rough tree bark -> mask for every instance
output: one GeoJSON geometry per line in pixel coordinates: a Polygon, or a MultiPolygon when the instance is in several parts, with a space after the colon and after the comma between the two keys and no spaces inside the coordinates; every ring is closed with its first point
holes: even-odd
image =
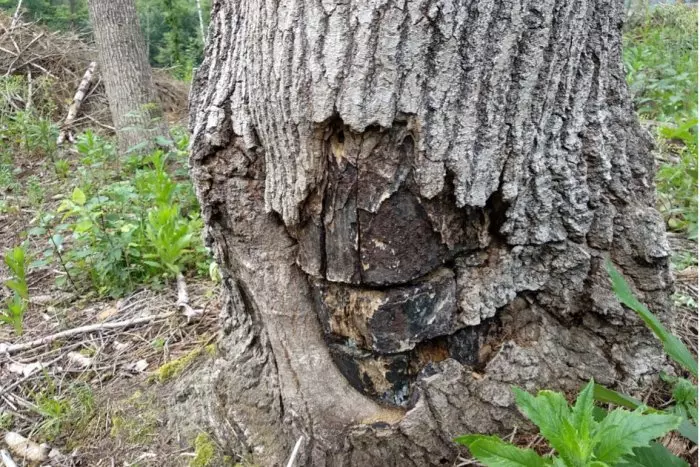
{"type": "Polygon", "coordinates": [[[138,21],[134,0],[88,0],[89,12],[99,56],[102,77],[104,81],[114,125],[116,129],[120,151],[124,151],[143,142],[150,142],[157,136],[168,137],[167,127],[155,90],[144,37],[138,21]]]}
{"type": "MultiPolygon", "coordinates": [[[[464,432],[500,432],[520,423],[509,386],[577,390],[588,378],[634,391],[666,364],[650,333],[613,298],[603,263],[610,257],[651,307],[662,312],[671,280],[663,222],[654,208],[654,168],[650,139],[640,127],[630,104],[621,59],[622,2],[615,0],[327,1],[215,0],[205,60],[193,83],[191,110],[192,171],[207,227],[207,235],[222,269],[227,296],[220,358],[207,377],[214,396],[192,402],[204,409],[218,438],[235,452],[251,453],[261,465],[281,464],[299,436],[304,438],[299,465],[430,465],[452,462],[456,452],[451,438],[464,432]]],[[[195,393],[178,393],[181,403],[195,393]]]]}

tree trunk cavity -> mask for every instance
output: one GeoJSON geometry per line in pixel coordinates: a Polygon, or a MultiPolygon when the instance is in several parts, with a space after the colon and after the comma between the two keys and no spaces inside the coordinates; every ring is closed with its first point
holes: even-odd
{"type": "Polygon", "coordinates": [[[299,465],[431,465],[452,462],[456,453],[453,437],[466,432],[501,432],[523,422],[514,407],[510,385],[575,391],[589,379],[633,391],[667,364],[652,336],[612,295],[603,263],[611,258],[650,307],[662,313],[671,281],[663,222],[654,208],[654,166],[650,140],[638,124],[629,100],[621,58],[622,2],[615,0],[328,1],[216,0],[213,5],[205,59],[193,82],[190,125],[193,132],[191,166],[211,245],[222,269],[227,297],[219,359],[212,370],[211,429],[232,451],[249,453],[262,465],[281,465],[299,436],[304,436],[299,465]]]}
{"type": "Polygon", "coordinates": [[[111,112],[117,135],[120,150],[123,152],[141,143],[152,141],[155,136],[168,137],[167,128],[156,94],[147,53],[146,43],[138,21],[134,0],[89,0],[88,5],[100,61],[101,75],[104,81],[111,112]]]}

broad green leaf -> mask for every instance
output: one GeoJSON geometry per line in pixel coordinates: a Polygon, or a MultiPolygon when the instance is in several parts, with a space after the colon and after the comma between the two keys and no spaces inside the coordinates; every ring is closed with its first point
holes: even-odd
{"type": "Polygon", "coordinates": [[[155,143],[160,146],[167,147],[171,146],[174,144],[172,140],[165,138],[161,136],[157,136],[155,139],[155,143]]]}
{"type": "Polygon", "coordinates": [[[462,435],[454,438],[454,442],[462,445],[468,447],[473,443],[480,440],[485,439],[490,439],[495,437],[488,435],[472,434],[467,435],[462,435]]]}
{"type": "Polygon", "coordinates": [[[594,399],[600,402],[613,404],[634,410],[643,405],[643,403],[630,396],[618,392],[610,389],[598,384],[594,384],[594,399]]]}
{"type": "Polygon", "coordinates": [[[472,435],[467,435],[454,440],[467,446],[474,457],[488,467],[548,467],[552,465],[551,461],[541,457],[532,449],[522,449],[509,444],[494,436],[472,435]]]}
{"type": "Polygon", "coordinates": [[[30,267],[33,268],[39,268],[47,266],[51,261],[50,262],[50,259],[43,258],[45,259],[38,259],[30,263],[30,267]]]}
{"type": "Polygon", "coordinates": [[[29,296],[27,283],[25,281],[14,279],[10,279],[5,282],[5,285],[11,290],[18,294],[17,295],[23,299],[28,300],[29,296]]]}
{"type": "Polygon", "coordinates": [[[83,206],[86,202],[86,197],[83,191],[78,187],[76,187],[73,191],[72,195],[71,196],[71,201],[77,205],[79,206],[83,206]]]}
{"type": "Polygon", "coordinates": [[[53,244],[57,249],[61,250],[61,248],[63,244],[64,238],[63,236],[58,234],[54,234],[51,238],[53,244]]]}
{"type": "Polygon", "coordinates": [[[40,236],[45,234],[46,233],[46,229],[42,227],[33,227],[27,231],[28,236],[40,236]]]}
{"type": "Polygon", "coordinates": [[[82,233],[87,232],[92,229],[93,223],[91,220],[87,218],[82,220],[75,224],[74,231],[78,233],[82,233]]]}
{"type": "Polygon", "coordinates": [[[601,421],[607,416],[608,412],[602,408],[597,406],[594,406],[593,413],[594,419],[597,423],[601,421]]]}
{"type": "Polygon", "coordinates": [[[666,448],[662,445],[654,442],[647,446],[637,448],[633,449],[633,454],[627,456],[620,462],[616,464],[616,467],[688,467],[688,463],[684,460],[674,455],[666,448]]]}
{"type": "Polygon", "coordinates": [[[678,432],[684,437],[696,444],[698,443],[698,427],[691,422],[690,420],[684,419],[678,428],[678,432]]]}
{"type": "Polygon", "coordinates": [[[612,282],[613,289],[619,300],[625,305],[637,313],[644,322],[661,341],[665,350],[669,357],[673,359],[696,377],[698,376],[698,363],[686,346],[675,336],[670,333],[647,307],[637,300],[624,278],[610,262],[605,263],[612,282]]]}
{"type": "Polygon", "coordinates": [[[646,446],[652,441],[664,435],[679,426],[682,418],[672,415],[656,413],[652,414],[642,414],[641,408],[633,412],[619,408],[610,413],[599,425],[597,438],[598,444],[595,449],[596,460],[612,464],[619,461],[621,457],[631,454],[633,448],[646,446]]]}
{"type": "Polygon", "coordinates": [[[550,443],[557,451],[566,464],[571,466],[586,465],[590,460],[592,456],[594,444],[589,434],[582,436],[569,420],[565,419],[562,422],[561,432],[548,435],[552,439],[550,443]]]}

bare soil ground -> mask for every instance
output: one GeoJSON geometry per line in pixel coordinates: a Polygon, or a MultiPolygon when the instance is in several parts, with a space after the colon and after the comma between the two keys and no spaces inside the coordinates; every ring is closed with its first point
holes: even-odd
{"type": "MultiPolygon", "coordinates": [[[[24,334],[18,338],[10,326],[0,324],[0,434],[9,430],[56,449],[61,455],[50,461],[50,465],[188,465],[193,455],[193,439],[178,439],[177,433],[170,435],[164,432],[162,408],[169,393],[169,384],[191,365],[211,352],[216,337],[218,314],[221,307],[219,286],[207,279],[186,277],[189,305],[200,313],[192,318],[186,317],[178,307],[178,292],[175,281],[156,288],[142,288],[119,300],[101,297],[79,285],[78,289],[56,286],[56,279],[67,274],[58,264],[30,269],[27,277],[30,299],[29,308],[24,317],[24,334]],[[89,330],[58,338],[51,337],[66,331],[71,332],[86,326],[89,330]]],[[[41,178],[45,201],[39,206],[30,202],[25,191],[2,193],[14,208],[0,214],[0,254],[27,240],[25,232],[36,225],[40,212],[55,211],[66,182],[57,179],[48,161],[27,159],[19,161],[18,184],[33,175],[41,178]]],[[[29,251],[35,258],[49,246],[46,236],[29,238],[29,251]]],[[[9,268],[0,260],[0,285],[10,278],[9,268]]],[[[9,296],[9,289],[0,286],[0,304],[9,296]]]]}

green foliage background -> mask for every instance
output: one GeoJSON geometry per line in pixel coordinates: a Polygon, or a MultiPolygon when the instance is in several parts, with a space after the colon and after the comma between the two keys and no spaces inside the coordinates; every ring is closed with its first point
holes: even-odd
{"type": "MultiPolygon", "coordinates": [[[[196,0],[136,0],[136,5],[148,47],[151,63],[155,66],[172,68],[173,73],[178,77],[186,79],[190,78],[192,68],[202,60],[203,48],[196,0]]],[[[91,41],[91,30],[86,0],[23,0],[22,6],[23,15],[26,20],[37,21],[54,30],[73,31],[84,35],[91,41]]],[[[201,0],[202,13],[206,33],[210,10],[210,0],[201,0]]],[[[0,0],[0,8],[12,13],[16,10],[17,0],[0,0]]]]}
{"type": "Polygon", "coordinates": [[[698,223],[698,133],[698,23],[697,8],[680,5],[669,5],[652,9],[645,15],[627,24],[624,36],[624,59],[629,87],[635,107],[641,119],[657,134],[657,150],[661,156],[657,177],[658,205],[671,231],[684,232],[692,239],[697,239],[698,223]]]}

